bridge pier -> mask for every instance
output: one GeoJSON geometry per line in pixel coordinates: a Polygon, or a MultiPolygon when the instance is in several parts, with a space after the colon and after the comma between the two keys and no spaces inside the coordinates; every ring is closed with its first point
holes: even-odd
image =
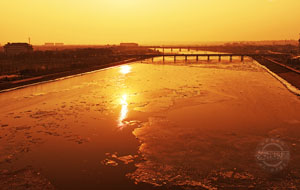
{"type": "Polygon", "coordinates": [[[152,62],[154,62],[154,57],[152,57],[152,62]]]}
{"type": "Polygon", "coordinates": [[[173,52],[173,48],[171,48],[171,52],[173,52]]]}
{"type": "Polygon", "coordinates": [[[230,57],[230,61],[231,63],[233,59],[231,55],[230,57]]]}
{"type": "Polygon", "coordinates": [[[198,62],[199,58],[198,54],[196,57],[196,61],[198,62]]]}
{"type": "Polygon", "coordinates": [[[174,56],[174,62],[176,62],[176,56],[174,56]]]}
{"type": "Polygon", "coordinates": [[[181,48],[179,48],[180,53],[181,52],[181,48]]]}
{"type": "Polygon", "coordinates": [[[244,56],[242,54],[241,59],[242,63],[244,60],[244,56]]]}
{"type": "Polygon", "coordinates": [[[207,61],[210,61],[210,56],[208,55],[207,61]]]}
{"type": "Polygon", "coordinates": [[[187,57],[189,56],[185,56],[185,62],[187,62],[187,57]]]}
{"type": "Polygon", "coordinates": [[[163,62],[165,62],[165,56],[163,56],[163,62]]]}
{"type": "Polygon", "coordinates": [[[219,54],[219,62],[221,62],[221,56],[219,54]]]}

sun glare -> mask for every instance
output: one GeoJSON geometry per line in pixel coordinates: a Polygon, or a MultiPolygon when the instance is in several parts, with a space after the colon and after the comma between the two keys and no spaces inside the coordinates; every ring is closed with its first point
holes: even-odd
{"type": "Polygon", "coordinates": [[[127,117],[128,111],[128,105],[127,98],[127,94],[123,94],[123,95],[120,100],[120,104],[122,107],[120,112],[119,123],[119,127],[122,127],[124,125],[123,120],[127,117]]]}
{"type": "Polygon", "coordinates": [[[127,74],[131,72],[131,66],[127,65],[122,66],[120,68],[120,72],[123,74],[127,74]]]}

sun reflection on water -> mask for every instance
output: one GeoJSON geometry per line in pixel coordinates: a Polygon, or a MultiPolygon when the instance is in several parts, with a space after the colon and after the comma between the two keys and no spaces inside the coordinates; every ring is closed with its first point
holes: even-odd
{"type": "Polygon", "coordinates": [[[124,124],[123,120],[126,119],[128,112],[128,105],[127,98],[127,94],[123,94],[120,100],[120,104],[122,107],[120,112],[119,123],[119,127],[122,127],[124,124]]]}
{"type": "Polygon", "coordinates": [[[131,72],[131,66],[127,65],[124,65],[120,67],[120,73],[125,74],[127,74],[131,72]]]}

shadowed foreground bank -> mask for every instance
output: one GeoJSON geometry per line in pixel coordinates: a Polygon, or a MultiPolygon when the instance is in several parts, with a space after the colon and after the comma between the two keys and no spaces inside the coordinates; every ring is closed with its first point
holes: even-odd
{"type": "Polygon", "coordinates": [[[263,57],[258,57],[256,58],[255,58],[260,64],[265,66],[266,67],[271,71],[279,76],[298,89],[300,89],[300,71],[299,69],[295,71],[290,69],[284,66],[288,66],[290,65],[285,65],[283,61],[274,61],[271,59],[270,59],[263,57]],[[279,63],[276,63],[277,62],[279,63]]]}
{"type": "Polygon", "coordinates": [[[263,69],[249,60],[245,60],[245,63],[233,62],[186,64],[182,63],[161,65],[159,64],[135,63],[50,83],[42,84],[0,94],[0,189],[26,189],[95,189],[234,189],[299,188],[300,160],[299,146],[300,138],[300,98],[291,93],[278,81],[263,69]],[[289,164],[280,173],[272,174],[259,166],[255,158],[257,146],[269,137],[279,138],[289,146],[290,157],[289,164]]]}

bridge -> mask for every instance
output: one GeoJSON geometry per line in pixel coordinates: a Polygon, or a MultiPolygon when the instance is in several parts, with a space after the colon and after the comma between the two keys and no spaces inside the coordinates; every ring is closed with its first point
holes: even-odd
{"type": "Polygon", "coordinates": [[[158,53],[156,54],[145,54],[127,55],[123,55],[126,56],[136,56],[146,58],[152,58],[152,62],[155,56],[156,57],[162,57],[163,59],[163,61],[165,61],[165,57],[172,57],[174,58],[174,62],[176,62],[176,58],[179,57],[185,57],[185,61],[188,61],[188,57],[194,57],[198,62],[200,56],[201,57],[207,57],[208,62],[209,61],[211,57],[218,57],[218,60],[221,61],[222,59],[222,57],[228,57],[228,58],[232,63],[233,57],[240,57],[242,62],[243,60],[244,62],[244,57],[253,57],[251,58],[258,57],[274,57],[279,56],[278,54],[270,54],[272,53],[266,54],[239,54],[221,53],[216,53],[206,54],[208,53],[202,54],[185,54],[167,53],[169,54],[162,53],[158,53]]]}
{"type": "Polygon", "coordinates": [[[192,50],[192,49],[197,51],[200,50],[201,47],[204,47],[202,46],[138,46],[142,48],[153,49],[156,51],[158,49],[162,49],[164,51],[166,49],[170,49],[172,52],[174,49],[178,49],[179,51],[183,51],[181,50],[186,49],[188,51],[192,50]]]}

